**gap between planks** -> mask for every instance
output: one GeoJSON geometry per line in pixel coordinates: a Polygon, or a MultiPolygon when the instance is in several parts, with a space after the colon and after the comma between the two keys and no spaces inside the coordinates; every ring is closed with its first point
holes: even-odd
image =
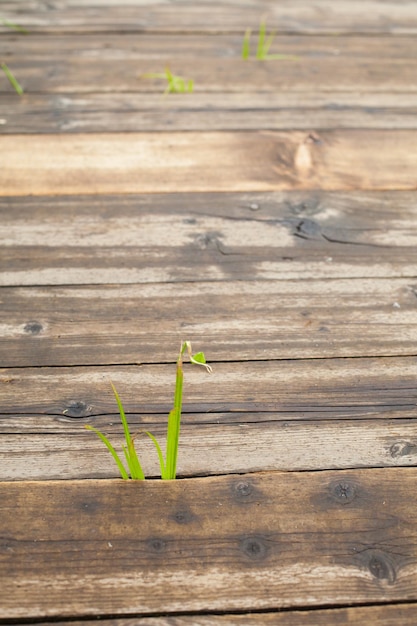
{"type": "MultiPolygon", "coordinates": [[[[378,626],[415,626],[416,604],[402,603],[357,607],[346,607],[334,609],[319,609],[313,608],[301,611],[283,610],[276,612],[269,612],[253,611],[243,614],[230,613],[226,614],[211,614],[174,615],[158,617],[142,617],[138,616],[127,618],[100,619],[100,626],[227,626],[231,625],[242,626],[344,626],[355,624],[378,624],[378,626]]],[[[90,626],[91,622],[86,620],[80,621],[54,621],[54,626],[90,626]]],[[[38,626],[50,626],[51,622],[36,622],[38,626]]],[[[14,622],[15,626],[23,626],[26,622],[14,622]]]]}

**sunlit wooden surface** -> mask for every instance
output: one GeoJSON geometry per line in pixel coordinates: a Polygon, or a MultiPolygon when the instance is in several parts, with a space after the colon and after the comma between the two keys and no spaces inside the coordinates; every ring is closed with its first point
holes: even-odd
{"type": "Polygon", "coordinates": [[[25,90],[20,98],[0,73],[0,622],[87,625],[100,617],[104,626],[315,625],[370,624],[415,626],[417,610],[417,391],[417,43],[417,6],[407,1],[254,0],[203,2],[148,0],[63,0],[52,2],[1,2],[1,19],[25,28],[26,34],[1,25],[0,55],[25,90]],[[176,355],[184,339],[206,353],[213,375],[185,364],[184,406],[177,482],[158,481],[159,462],[145,429],[163,439],[173,396],[176,355]],[[109,381],[122,397],[148,481],[121,482],[109,453],[85,424],[100,428],[120,449],[123,433],[109,381]],[[166,69],[194,81],[194,92],[164,94],[166,80],[146,76],[166,69]],[[275,35],[270,53],[284,57],[262,61],[254,58],[261,19],[275,35]],[[241,59],[242,41],[248,28],[252,29],[250,59],[241,59]]]}

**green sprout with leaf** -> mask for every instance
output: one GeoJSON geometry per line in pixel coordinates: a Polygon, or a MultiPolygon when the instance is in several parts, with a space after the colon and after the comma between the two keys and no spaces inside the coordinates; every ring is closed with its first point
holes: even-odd
{"type": "MultiPolygon", "coordinates": [[[[145,431],[153,442],[157,451],[161,472],[161,478],[165,480],[171,480],[176,478],[176,473],[182,406],[183,380],[183,356],[186,351],[192,364],[203,366],[211,374],[212,368],[207,363],[203,352],[199,352],[193,355],[190,341],[182,342],[177,362],[175,391],[174,396],[174,408],[169,412],[166,445],[166,458],[164,459],[160,445],[152,433],[145,431]]],[[[119,396],[113,384],[112,385],[124,431],[125,443],[122,447],[126,461],[128,471],[113,446],[105,435],[90,425],[85,425],[86,429],[95,432],[108,449],[116,463],[123,479],[129,479],[144,480],[145,476],[135,448],[134,439],[131,434],[124,409],[119,396]]]]}
{"type": "Polygon", "coordinates": [[[180,76],[172,74],[168,67],[166,68],[164,73],[150,73],[142,75],[145,78],[150,78],[167,79],[167,86],[164,92],[165,95],[171,93],[192,93],[194,88],[194,81],[190,79],[188,80],[180,76]]]}
{"type": "MultiPolygon", "coordinates": [[[[286,60],[291,59],[293,60],[297,58],[291,55],[273,54],[268,54],[275,36],[275,32],[266,33],[266,24],[263,20],[260,24],[258,36],[258,42],[256,54],[256,60],[286,60]]],[[[251,29],[247,29],[245,33],[242,45],[242,57],[244,60],[248,60],[250,56],[250,40],[252,32],[251,29]]]]}

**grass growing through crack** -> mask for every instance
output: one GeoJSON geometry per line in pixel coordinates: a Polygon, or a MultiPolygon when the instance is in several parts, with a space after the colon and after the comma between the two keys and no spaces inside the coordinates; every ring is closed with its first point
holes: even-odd
{"type": "MultiPolygon", "coordinates": [[[[24,91],[22,87],[6,63],[1,63],[0,66],[10,83],[18,95],[23,95],[24,91]]],[[[20,33],[27,34],[28,32],[26,29],[3,18],[0,18],[0,23],[7,27],[20,33]]]]}
{"type": "Polygon", "coordinates": [[[24,28],[18,25],[3,18],[0,18],[0,23],[7,27],[12,29],[23,34],[28,34],[28,31],[24,28]]]}
{"type": "MultiPolygon", "coordinates": [[[[200,352],[193,355],[190,342],[182,342],[176,366],[176,378],[173,409],[169,412],[166,443],[166,456],[165,460],[160,446],[155,436],[146,430],[146,433],[154,443],[158,456],[161,472],[161,478],[165,480],[171,480],[176,478],[176,473],[182,406],[183,380],[183,356],[186,351],[192,364],[204,366],[209,373],[213,370],[206,362],[204,353],[200,352]]],[[[113,384],[112,385],[124,431],[125,443],[122,447],[127,465],[127,470],[115,449],[106,436],[97,429],[87,424],[86,429],[95,432],[107,448],[115,461],[123,479],[145,480],[145,476],[135,448],[134,439],[131,434],[123,406],[119,396],[113,384]]]]}
{"type": "MultiPolygon", "coordinates": [[[[281,60],[296,59],[297,57],[291,55],[273,54],[268,54],[275,36],[275,32],[266,33],[266,24],[263,20],[259,26],[257,50],[255,59],[260,60],[281,60]]],[[[247,29],[245,33],[242,45],[242,51],[241,55],[244,60],[248,60],[250,56],[250,41],[252,32],[251,29],[247,29]]]]}
{"type": "Polygon", "coordinates": [[[176,93],[192,93],[194,88],[194,81],[190,79],[186,79],[180,76],[172,74],[172,72],[167,67],[164,73],[150,73],[142,75],[144,79],[145,78],[159,78],[167,80],[167,86],[163,94],[176,93]]]}
{"type": "Polygon", "coordinates": [[[8,79],[10,83],[15,90],[18,95],[23,95],[24,91],[22,87],[12,72],[5,63],[1,63],[0,67],[3,71],[8,79]]]}

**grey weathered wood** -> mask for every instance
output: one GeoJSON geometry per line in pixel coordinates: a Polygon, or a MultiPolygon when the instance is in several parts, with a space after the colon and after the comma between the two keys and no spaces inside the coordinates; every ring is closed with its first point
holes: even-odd
{"type": "MultiPolygon", "coordinates": [[[[152,33],[132,34],[107,31],[87,35],[63,34],[58,31],[47,35],[30,33],[30,37],[22,37],[9,29],[1,38],[7,58],[27,63],[51,61],[49,62],[82,59],[88,64],[94,62],[99,66],[105,63],[121,62],[158,63],[155,67],[163,70],[166,62],[172,63],[177,59],[182,62],[193,63],[197,70],[200,63],[211,62],[216,59],[228,62],[232,60],[244,61],[240,69],[250,72],[255,68],[261,73],[272,67],[279,68],[285,59],[271,59],[261,62],[255,58],[257,43],[257,33],[252,33],[249,59],[242,59],[242,48],[243,34],[206,34],[202,32],[159,34],[152,33]]],[[[393,37],[389,35],[366,36],[353,34],[332,36],[311,35],[297,36],[276,32],[269,53],[276,54],[292,55],[291,61],[311,60],[319,64],[321,60],[356,61],[358,66],[371,60],[407,61],[412,65],[415,61],[416,42],[414,36],[393,37]]],[[[212,65],[216,69],[221,73],[221,67],[212,65]]]]}
{"type": "MultiPolygon", "coordinates": [[[[312,84],[315,92],[384,92],[399,93],[416,91],[413,80],[416,70],[417,45],[412,38],[397,39],[390,37],[370,39],[356,38],[277,37],[270,52],[290,57],[263,62],[251,59],[246,61],[241,58],[242,37],[200,36],[165,36],[110,35],[106,33],[87,37],[30,35],[16,40],[16,35],[5,36],[7,61],[27,93],[43,93],[140,92],[164,92],[167,82],[165,78],[150,78],[147,74],[163,72],[168,65],[173,73],[193,79],[195,92],[245,92],[249,95],[263,92],[267,108],[267,93],[304,92],[311,93],[312,84]]],[[[4,75],[0,81],[0,90],[12,93],[12,88],[4,75]]],[[[170,100],[185,100],[187,95],[170,96],[170,100]]],[[[256,50],[256,39],[251,47],[256,50]]]]}
{"type": "MultiPolygon", "coordinates": [[[[178,475],[187,477],[278,470],[288,471],[340,469],[368,467],[414,466],[417,461],[417,420],[359,420],[354,423],[348,420],[329,420],[313,418],[307,421],[291,421],[281,414],[240,414],[231,425],[230,414],[185,416],[181,434],[178,458],[178,475]]],[[[96,435],[83,429],[86,420],[63,421],[57,416],[39,417],[14,416],[0,419],[0,453],[2,460],[0,480],[37,480],[99,478],[118,478],[119,472],[112,458],[96,435]]],[[[160,470],[155,449],[143,431],[150,427],[164,450],[167,416],[144,416],[139,424],[137,419],[129,419],[132,432],[137,434],[135,442],[146,477],[160,477],[160,470]]],[[[122,455],[121,444],[124,440],[120,420],[114,416],[92,418],[87,421],[106,433],[118,451],[122,455]]]]}
{"type": "Polygon", "coordinates": [[[26,0],[17,4],[10,0],[2,3],[2,13],[6,18],[28,27],[31,31],[46,30],[74,32],[115,31],[140,31],[187,32],[191,31],[228,32],[242,32],[249,27],[257,29],[261,18],[266,17],[268,25],[280,32],[337,34],[342,33],[369,33],[412,34],[417,31],[417,13],[415,5],[407,0],[389,0],[382,2],[378,0],[354,1],[345,0],[335,3],[330,0],[318,0],[312,4],[303,0],[283,0],[277,4],[266,0],[252,0],[245,2],[244,11],[239,3],[224,1],[201,0],[197,3],[147,0],[125,0],[121,4],[116,0],[85,1],[78,0],[52,5],[41,0],[26,0]]]}
{"type": "MultiPolygon", "coordinates": [[[[214,280],[218,281],[263,279],[286,280],[336,278],[357,278],[414,277],[417,260],[417,213],[415,192],[370,193],[366,192],[335,193],[314,191],[236,194],[179,194],[91,197],[26,197],[0,199],[0,219],[3,227],[0,231],[0,282],[1,286],[171,282],[214,280]]],[[[10,325],[10,316],[2,321],[10,325]]]]}
{"type": "Polygon", "coordinates": [[[45,135],[4,135],[0,137],[0,182],[5,196],[63,194],[87,194],[179,192],[311,190],[319,188],[325,190],[415,190],[415,164],[417,156],[417,131],[385,131],[337,130],[320,132],[294,131],[155,133],[45,135]],[[29,142],[31,146],[30,155],[27,150],[29,142]]]}
{"type": "Polygon", "coordinates": [[[0,532],[3,548],[0,572],[3,593],[0,614],[3,619],[72,616],[158,614],[170,612],[227,611],[353,604],[403,602],[414,599],[417,582],[417,505],[411,495],[417,477],[416,468],[302,473],[271,473],[191,480],[137,482],[107,481],[0,483],[0,532]]]}
{"type": "Polygon", "coordinates": [[[417,129],[417,95],[412,93],[399,95],[388,92],[330,92],[318,93],[303,92],[302,97],[296,92],[268,93],[267,99],[264,93],[194,93],[185,96],[179,95],[167,98],[158,94],[119,93],[43,94],[29,93],[17,101],[15,94],[2,94],[0,102],[0,133],[103,132],[129,132],[146,131],[151,128],[156,131],[223,130],[256,130],[356,128],[381,129],[417,129]]]}
{"type": "MultiPolygon", "coordinates": [[[[226,419],[239,423],[241,412],[266,412],[281,413],[285,420],[319,418],[369,419],[374,418],[416,418],[415,382],[417,375],[417,361],[415,357],[401,358],[378,358],[292,360],[213,363],[214,370],[212,376],[191,365],[187,365],[184,386],[184,413],[207,413],[204,421],[216,422],[217,413],[232,412],[226,419]]],[[[52,415],[76,419],[106,414],[115,414],[116,408],[109,381],[114,382],[122,398],[127,412],[137,421],[137,416],[146,413],[167,413],[172,407],[175,365],[163,365],[39,368],[0,369],[0,381],[2,397],[2,413],[7,416],[24,414],[29,415],[52,415]]],[[[203,344],[194,344],[195,349],[204,349],[207,359],[212,362],[210,347],[203,344]]],[[[174,355],[178,349],[176,344],[173,348],[174,355]]]]}
{"type": "Polygon", "coordinates": [[[244,283],[232,281],[89,287],[39,287],[1,290],[3,303],[0,316],[0,343],[3,355],[1,364],[6,367],[92,365],[164,362],[174,356],[181,341],[190,340],[197,346],[204,346],[209,358],[222,361],[415,355],[417,336],[417,283],[410,279],[347,279],[340,281],[256,281],[244,283]]]}
{"type": "MultiPolygon", "coordinates": [[[[157,0],[75,0],[43,1],[2,2],[1,16],[30,27],[27,38],[2,28],[2,61],[7,61],[28,93],[19,99],[0,71],[0,161],[1,215],[0,366],[17,365],[0,371],[0,479],[14,482],[0,484],[0,620],[82,620],[108,616],[107,625],[200,626],[229,623],[298,626],[354,624],[415,625],[417,577],[415,479],[416,465],[416,201],[416,42],[417,7],[406,1],[316,0],[193,2],[157,0]],[[173,393],[174,360],[180,339],[191,338],[214,364],[213,377],[187,365],[179,470],[182,476],[201,476],[168,484],[152,480],[140,485],[85,479],[117,476],[112,459],[96,436],[82,428],[89,421],[119,443],[123,435],[108,382],[111,377],[122,395],[134,433],[147,427],[163,440],[173,393]],[[272,49],[298,58],[262,63],[239,59],[243,34],[248,26],[256,30],[262,16],[277,33],[272,49]],[[144,79],[142,73],[163,70],[168,63],[174,72],[195,79],[195,93],[163,98],[164,81],[144,79]],[[247,193],[247,191],[307,189],[306,193],[247,193]],[[409,193],[384,193],[388,189],[410,189],[409,193]],[[275,473],[229,475],[273,469],[275,473]],[[230,474],[220,478],[201,478],[215,473],[230,474]],[[154,197],[156,191],[181,193],[154,197]]],[[[139,431],[137,438],[148,476],[158,475],[155,451],[139,431]]]]}

